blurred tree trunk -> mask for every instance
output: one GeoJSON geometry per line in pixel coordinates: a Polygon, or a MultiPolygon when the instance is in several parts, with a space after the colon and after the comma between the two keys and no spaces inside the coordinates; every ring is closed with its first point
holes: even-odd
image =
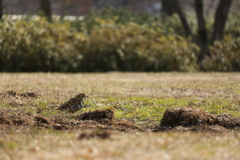
{"type": "Polygon", "coordinates": [[[174,13],[176,13],[176,8],[175,10],[176,7],[175,0],[162,0],[162,13],[166,14],[170,16],[174,13]]]}
{"type": "Polygon", "coordinates": [[[127,7],[129,4],[129,0],[122,0],[122,7],[127,7]]]}
{"type": "MultiPolygon", "coordinates": [[[[199,64],[203,59],[206,54],[208,54],[208,35],[207,33],[206,24],[203,11],[203,1],[201,0],[195,0],[195,8],[197,17],[198,27],[198,36],[196,40],[201,50],[200,53],[200,57],[199,55],[198,59],[199,64]]],[[[215,20],[213,30],[212,41],[211,39],[212,44],[217,40],[222,40],[223,36],[224,28],[232,1],[233,0],[220,0],[215,14],[215,20]]],[[[181,21],[187,36],[191,36],[193,40],[194,38],[191,29],[188,24],[185,16],[180,5],[179,0],[162,0],[162,3],[163,7],[162,12],[172,16],[173,13],[177,13],[181,21]]]]}
{"type": "Polygon", "coordinates": [[[179,0],[173,0],[175,4],[175,7],[177,8],[175,8],[178,15],[182,23],[187,37],[191,36],[189,37],[193,38],[193,35],[190,27],[185,16],[183,11],[182,10],[181,6],[179,2],[179,0]]]}
{"type": "Polygon", "coordinates": [[[202,60],[207,53],[207,35],[206,24],[203,13],[203,4],[202,0],[195,0],[195,8],[197,17],[198,27],[198,36],[199,36],[197,40],[198,40],[198,44],[200,48],[200,56],[198,58],[199,63],[201,60],[202,62],[202,60]]]}
{"type": "Polygon", "coordinates": [[[99,0],[93,0],[95,10],[96,9],[98,9],[99,5],[99,0]]]}
{"type": "Polygon", "coordinates": [[[189,35],[192,39],[193,37],[193,35],[190,27],[187,21],[183,11],[182,10],[179,0],[164,0],[162,1],[163,9],[162,7],[162,12],[168,15],[172,15],[173,13],[177,13],[181,21],[185,31],[187,37],[189,37],[189,35]]]}
{"type": "Polygon", "coordinates": [[[0,20],[2,20],[3,12],[3,0],[0,0],[0,20]]]}
{"type": "Polygon", "coordinates": [[[40,11],[43,12],[44,16],[46,16],[48,19],[49,20],[51,21],[51,4],[50,0],[40,0],[40,11]]]}
{"type": "Polygon", "coordinates": [[[220,0],[220,2],[219,2],[215,16],[215,20],[214,24],[212,40],[212,45],[217,39],[217,41],[222,40],[223,36],[223,35],[225,24],[227,20],[227,18],[232,1],[233,0],[220,0]]]}

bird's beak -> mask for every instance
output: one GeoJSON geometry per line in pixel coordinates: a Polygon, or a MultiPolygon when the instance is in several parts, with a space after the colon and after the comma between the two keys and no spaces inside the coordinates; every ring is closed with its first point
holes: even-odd
{"type": "Polygon", "coordinates": [[[83,98],[88,98],[90,96],[86,96],[83,98]]]}

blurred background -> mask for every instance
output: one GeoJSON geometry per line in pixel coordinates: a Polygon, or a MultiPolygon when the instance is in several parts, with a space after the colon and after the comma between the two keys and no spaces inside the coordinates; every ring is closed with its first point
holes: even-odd
{"type": "Polygon", "coordinates": [[[0,25],[0,71],[5,72],[92,72],[119,71],[145,71],[149,72],[170,71],[182,71],[186,72],[199,71],[240,71],[240,0],[129,0],[20,0],[0,0],[0,16],[1,20],[0,25]]]}
{"type": "MultiPolygon", "coordinates": [[[[156,16],[160,16],[161,12],[165,12],[169,13],[174,12],[172,7],[171,0],[167,1],[161,0],[86,0],[50,0],[51,6],[52,14],[61,15],[74,15],[78,16],[88,14],[92,10],[100,10],[107,5],[110,5],[119,8],[129,6],[133,11],[142,12],[146,12],[156,16]]],[[[3,0],[3,13],[8,14],[36,14],[39,10],[40,0],[3,0]]],[[[213,12],[214,12],[218,4],[219,0],[203,0],[205,10],[205,14],[208,15],[213,12]]],[[[183,8],[188,11],[194,12],[194,0],[181,0],[180,2],[183,8]]],[[[238,0],[233,1],[234,5],[232,5],[232,10],[238,11],[240,3],[240,1],[238,0]]]]}

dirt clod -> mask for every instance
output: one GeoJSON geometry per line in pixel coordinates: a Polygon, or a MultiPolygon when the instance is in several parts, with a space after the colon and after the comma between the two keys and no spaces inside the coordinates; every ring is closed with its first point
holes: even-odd
{"type": "Polygon", "coordinates": [[[22,118],[17,118],[13,120],[12,119],[13,124],[19,126],[28,125],[28,122],[22,118]]]}
{"type": "Polygon", "coordinates": [[[47,118],[40,116],[35,116],[34,119],[36,122],[41,123],[47,124],[51,124],[51,123],[47,118]]]}
{"type": "MultiPolygon", "coordinates": [[[[141,128],[132,122],[127,120],[115,118],[114,113],[111,109],[91,111],[82,114],[78,116],[74,119],[70,119],[51,117],[51,118],[43,116],[30,114],[25,113],[18,109],[6,109],[2,108],[0,111],[0,123],[1,127],[12,129],[17,128],[32,128],[36,127],[39,129],[43,129],[68,130],[73,130],[80,129],[85,131],[91,129],[112,130],[127,131],[140,130],[145,131],[147,129],[141,128]]],[[[153,131],[174,131],[209,132],[224,132],[230,129],[240,128],[240,119],[231,117],[227,114],[217,115],[213,115],[204,111],[200,108],[188,107],[184,107],[182,108],[177,108],[167,109],[159,126],[156,127],[153,131]]],[[[100,131],[102,132],[91,131],[93,132],[83,132],[79,137],[79,139],[84,138],[89,138],[97,136],[99,138],[108,137],[107,133],[100,131]]]]}
{"type": "Polygon", "coordinates": [[[230,117],[230,116],[226,114],[224,114],[216,116],[216,122],[217,120],[216,124],[224,127],[228,129],[240,128],[240,118],[236,118],[230,117]]]}
{"type": "Polygon", "coordinates": [[[99,121],[97,120],[107,119],[112,120],[114,117],[114,112],[110,109],[105,109],[107,110],[102,110],[90,111],[82,114],[77,117],[78,120],[94,120],[99,121]]]}
{"type": "Polygon", "coordinates": [[[32,92],[27,92],[19,94],[20,96],[25,97],[33,97],[31,98],[36,97],[37,97],[36,93],[32,92]]]}
{"type": "Polygon", "coordinates": [[[7,91],[7,94],[11,96],[16,96],[18,94],[16,92],[11,90],[12,91],[7,91]]]}
{"type": "Polygon", "coordinates": [[[189,107],[183,107],[179,108],[175,108],[167,109],[164,114],[160,124],[162,126],[174,127],[175,126],[184,126],[186,127],[191,126],[208,125],[212,125],[216,123],[216,120],[214,116],[199,108],[189,107]]]}
{"type": "MultiPolygon", "coordinates": [[[[95,121],[99,124],[99,128],[104,128],[115,129],[124,131],[127,130],[132,130],[139,129],[141,128],[131,122],[126,120],[116,119],[114,115],[114,112],[110,109],[105,109],[107,110],[102,110],[90,111],[82,114],[77,117],[77,120],[86,121],[95,121]]],[[[89,128],[91,128],[90,126],[89,128]]]]}
{"type": "Polygon", "coordinates": [[[0,115],[0,125],[5,125],[3,124],[8,125],[10,126],[13,125],[12,121],[7,118],[2,112],[0,115]]]}
{"type": "Polygon", "coordinates": [[[16,97],[14,96],[27,97],[31,97],[32,98],[37,97],[37,94],[35,92],[31,92],[17,93],[17,92],[13,90],[9,90],[11,91],[7,91],[6,93],[2,93],[6,95],[16,97]]]}
{"type": "Polygon", "coordinates": [[[30,125],[31,121],[30,123],[30,118],[27,116],[20,115],[16,114],[9,116],[5,114],[0,114],[0,124],[3,125],[14,126],[12,125],[19,126],[26,126],[30,125]]]}
{"type": "MultiPolygon", "coordinates": [[[[230,116],[226,114],[220,115],[214,115],[207,112],[199,108],[193,107],[182,107],[180,108],[175,108],[167,109],[164,114],[159,126],[157,127],[158,129],[156,130],[169,130],[169,129],[173,130],[180,126],[183,127],[189,127],[184,130],[193,131],[216,131],[219,129],[220,131],[224,130],[221,127],[228,129],[240,128],[240,119],[231,117],[230,116]],[[217,128],[212,126],[217,126],[215,125],[220,126],[217,128]]],[[[183,131],[184,129],[179,129],[183,131]]]]}
{"type": "Polygon", "coordinates": [[[101,139],[106,139],[110,137],[110,132],[106,130],[97,128],[97,129],[92,130],[88,131],[85,131],[78,136],[78,138],[79,140],[86,139],[96,138],[101,139]]]}

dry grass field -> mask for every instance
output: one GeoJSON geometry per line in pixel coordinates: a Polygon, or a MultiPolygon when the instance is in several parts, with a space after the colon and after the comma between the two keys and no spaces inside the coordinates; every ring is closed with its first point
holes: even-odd
{"type": "Polygon", "coordinates": [[[213,130],[187,130],[182,127],[178,127],[173,130],[154,132],[154,128],[159,125],[164,113],[167,108],[188,107],[194,106],[215,115],[224,114],[234,117],[240,117],[240,73],[125,73],[111,72],[106,73],[65,74],[57,73],[0,73],[0,160],[31,159],[35,160],[46,159],[81,159],[85,160],[106,159],[132,159],[140,160],[155,159],[172,160],[176,159],[185,160],[189,159],[203,160],[208,159],[239,160],[240,156],[239,148],[240,144],[240,133],[239,128],[232,129],[228,129],[218,126],[212,126],[213,130]],[[82,92],[89,96],[85,101],[85,107],[74,115],[56,110],[56,106],[82,92]],[[92,120],[82,121],[77,119],[78,115],[86,112],[109,108],[114,112],[115,118],[119,121],[111,122],[98,123],[92,120]]]}

